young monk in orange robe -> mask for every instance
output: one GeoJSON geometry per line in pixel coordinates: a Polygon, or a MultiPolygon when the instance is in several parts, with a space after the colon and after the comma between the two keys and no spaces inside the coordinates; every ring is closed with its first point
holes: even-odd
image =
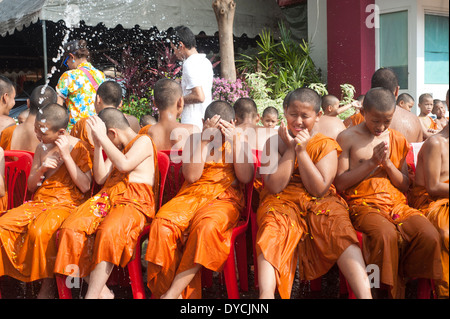
{"type": "Polygon", "coordinates": [[[154,87],[154,103],[159,112],[159,119],[157,123],[153,125],[147,125],[141,130],[141,134],[148,134],[153,140],[158,151],[171,149],[178,150],[183,148],[188,138],[195,130],[196,133],[199,129],[195,125],[178,123],[177,119],[180,117],[184,107],[184,100],[181,85],[173,80],[164,78],[157,81],[154,87]]]}
{"type": "Polygon", "coordinates": [[[438,230],[442,239],[442,248],[441,255],[442,259],[443,275],[442,281],[436,282],[436,290],[439,298],[449,298],[449,197],[449,125],[448,122],[441,132],[428,138],[424,143],[418,155],[418,161],[416,171],[415,185],[408,195],[408,203],[413,207],[421,210],[438,230]]]}
{"type": "MultiPolygon", "coordinates": [[[[98,88],[94,105],[97,114],[99,114],[103,109],[108,108],[120,108],[122,104],[122,90],[120,86],[117,82],[113,81],[105,81],[98,88]]],[[[91,130],[87,123],[88,118],[81,118],[72,128],[70,132],[71,135],[89,143],[90,147],[91,156],[93,159],[94,147],[91,130]]],[[[129,124],[137,122],[134,116],[129,115],[125,115],[129,124]]],[[[140,131],[137,129],[132,127],[135,132],[140,131]]]]}
{"type": "Polygon", "coordinates": [[[349,206],[351,218],[355,229],[363,233],[363,253],[367,264],[375,264],[380,268],[381,283],[390,286],[389,294],[395,298],[404,298],[405,278],[420,278],[441,279],[442,269],[440,261],[440,239],[437,231],[421,212],[407,205],[405,194],[409,186],[407,167],[405,159],[410,146],[403,135],[389,128],[395,109],[395,97],[390,90],[383,88],[373,88],[366,94],[362,111],[365,118],[364,123],[346,130],[339,135],[337,140],[342,148],[335,185],[341,191],[349,206]]]}
{"type": "Polygon", "coordinates": [[[260,195],[260,206],[257,212],[258,230],[256,246],[258,259],[260,298],[273,298],[277,287],[281,298],[289,298],[291,291],[298,260],[300,258],[299,269],[300,279],[312,280],[327,273],[336,262],[359,298],[371,298],[369,283],[356,233],[351,224],[345,202],[337,195],[332,183],[336,172],[338,155],[340,148],[336,141],[319,133],[311,137],[309,132],[318,121],[321,114],[320,107],[320,97],[314,90],[303,88],[292,92],[285,98],[284,109],[287,125],[280,124],[278,140],[277,165],[271,172],[262,162],[261,171],[265,185],[260,195]]]}
{"type": "Polygon", "coordinates": [[[91,116],[87,123],[90,127],[95,147],[94,156],[94,176],[97,184],[103,185],[101,190],[77,209],[61,226],[58,253],[55,264],[55,272],[62,274],[67,274],[67,266],[73,264],[79,266],[79,272],[77,276],[86,278],[89,283],[86,299],[97,298],[113,298],[112,292],[107,288],[106,283],[114,265],[125,267],[133,257],[138,237],[146,225],[154,217],[155,211],[154,189],[158,189],[157,158],[157,154],[152,141],[148,136],[135,133],[120,110],[113,108],[105,108],[98,116],[91,116]],[[107,156],[106,161],[103,156],[103,148],[107,156]]]}
{"type": "Polygon", "coordinates": [[[66,129],[69,119],[66,109],[57,104],[49,104],[43,108],[36,118],[36,135],[41,142],[36,149],[30,175],[28,181],[28,189],[34,193],[33,200],[6,212],[0,219],[0,276],[7,275],[22,281],[28,282],[40,279],[44,279],[38,298],[51,297],[54,292],[52,288],[53,282],[54,264],[57,252],[56,247],[55,234],[61,224],[72,212],[75,208],[86,200],[91,182],[91,171],[92,165],[87,148],[83,142],[68,135],[66,129]]]}
{"type": "Polygon", "coordinates": [[[2,147],[0,147],[0,217],[7,208],[8,201],[8,197],[6,188],[5,175],[5,164],[4,151],[2,147]]]}
{"type": "Polygon", "coordinates": [[[40,85],[33,90],[29,99],[27,99],[27,105],[29,109],[29,115],[22,124],[11,126],[2,131],[0,142],[0,146],[5,150],[22,150],[32,152],[34,152],[40,142],[36,136],[35,131],[35,120],[39,110],[48,104],[57,102],[57,94],[55,90],[48,86],[40,85]]]}
{"type": "MultiPolygon", "coordinates": [[[[269,127],[259,126],[260,117],[258,113],[256,103],[251,98],[240,98],[234,103],[233,108],[235,112],[235,123],[238,134],[242,135],[251,149],[246,151],[259,151],[261,155],[267,140],[272,136],[277,134],[277,130],[269,127]]],[[[262,188],[262,179],[258,171],[254,181],[254,189],[259,193],[262,188]]],[[[261,161],[262,155],[259,158],[261,161]]]]}
{"type": "Polygon", "coordinates": [[[199,271],[202,266],[214,271],[220,271],[229,255],[232,230],[239,221],[240,212],[244,204],[242,183],[249,183],[253,177],[253,164],[244,159],[242,163],[235,161],[240,151],[240,143],[231,142],[234,135],[234,126],[230,123],[234,117],[234,112],[230,105],[223,101],[214,101],[206,108],[203,133],[195,133],[191,135],[183,149],[183,172],[185,182],[177,195],[160,209],[150,228],[149,243],[146,254],[148,279],[148,286],[155,297],[168,298],[201,298],[201,275],[199,271]],[[212,155],[209,147],[214,147],[212,155]]]}

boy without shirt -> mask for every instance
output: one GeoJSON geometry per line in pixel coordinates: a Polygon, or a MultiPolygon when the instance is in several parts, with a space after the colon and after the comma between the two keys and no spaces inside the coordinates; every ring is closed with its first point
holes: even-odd
{"type": "Polygon", "coordinates": [[[433,109],[433,99],[431,95],[426,92],[419,97],[419,101],[418,105],[420,109],[420,113],[418,117],[420,121],[422,129],[423,135],[423,139],[424,141],[429,137],[437,133],[438,132],[436,123],[430,116],[433,109]]]}
{"type": "Polygon", "coordinates": [[[154,102],[159,111],[159,119],[157,123],[153,125],[144,127],[141,133],[145,132],[147,134],[152,138],[158,151],[165,150],[170,150],[174,147],[177,149],[182,149],[189,135],[200,130],[194,124],[183,124],[176,121],[180,117],[184,107],[184,101],[182,89],[180,84],[173,80],[165,78],[157,81],[154,87],[154,102]]]}
{"type": "Polygon", "coordinates": [[[97,115],[90,117],[87,123],[91,130],[95,148],[94,153],[94,175],[96,183],[103,186],[101,190],[77,209],[64,223],[61,227],[59,248],[55,264],[55,272],[65,274],[68,266],[72,264],[79,266],[78,276],[87,278],[89,285],[85,299],[114,298],[112,292],[107,288],[106,283],[114,265],[125,267],[133,257],[137,240],[146,223],[152,222],[155,212],[154,189],[159,187],[156,176],[156,151],[150,137],[137,134],[130,126],[127,120],[120,110],[113,108],[106,108],[97,115]],[[106,160],[103,156],[103,149],[107,156],[106,160]]]}
{"type": "Polygon", "coordinates": [[[67,112],[63,107],[57,104],[49,104],[37,115],[35,123],[36,135],[41,142],[36,148],[30,175],[28,181],[28,189],[34,193],[33,200],[6,212],[0,219],[0,246],[2,251],[0,257],[0,276],[7,275],[22,281],[28,282],[44,278],[38,298],[51,298],[54,294],[53,278],[54,274],[54,265],[57,252],[55,234],[62,223],[74,210],[88,198],[90,189],[92,164],[85,143],[69,135],[66,130],[69,119],[67,112]]]}
{"type": "Polygon", "coordinates": [[[201,298],[201,275],[200,270],[202,266],[214,271],[221,271],[229,254],[232,230],[237,224],[244,201],[242,184],[250,182],[253,177],[253,164],[244,158],[243,163],[236,161],[240,153],[240,143],[233,142],[236,137],[234,125],[231,123],[235,117],[232,107],[225,101],[214,101],[206,109],[202,133],[192,133],[187,142],[192,148],[183,148],[183,172],[185,182],[177,195],[160,209],[150,228],[149,243],[145,259],[149,261],[147,270],[148,276],[148,286],[156,298],[201,298]],[[214,146],[214,155],[210,151],[210,146],[214,146]]]}
{"type": "Polygon", "coordinates": [[[335,184],[346,200],[350,209],[350,215],[355,229],[363,233],[363,253],[367,264],[376,264],[380,269],[381,283],[390,286],[389,294],[395,298],[404,298],[405,278],[422,278],[439,279],[442,275],[442,268],[440,262],[440,238],[436,230],[421,212],[408,206],[404,193],[408,190],[409,184],[407,168],[405,158],[410,146],[403,135],[389,128],[395,111],[395,98],[390,90],[378,87],[370,90],[365,96],[362,112],[366,121],[339,134],[337,141],[342,148],[335,184]]]}
{"type": "Polygon", "coordinates": [[[437,125],[437,130],[440,131],[445,127],[448,122],[448,120],[445,116],[446,112],[446,109],[443,101],[436,99],[433,102],[433,107],[432,114],[436,114],[436,118],[435,121],[437,125]]]}
{"type": "Polygon", "coordinates": [[[264,127],[269,128],[276,128],[278,124],[279,120],[279,118],[278,120],[279,114],[277,109],[271,106],[265,108],[262,115],[261,121],[264,127]]]}
{"type": "Polygon", "coordinates": [[[57,99],[57,94],[55,90],[48,86],[41,85],[35,88],[32,92],[30,97],[27,102],[29,113],[26,119],[22,124],[9,127],[4,130],[1,135],[0,144],[5,150],[23,150],[31,152],[34,152],[37,146],[40,142],[35,133],[35,119],[40,109],[51,103],[56,103],[57,99]]]}
{"type": "MultiPolygon", "coordinates": [[[[282,298],[289,298],[298,262],[300,279],[312,280],[325,274],[336,262],[358,298],[372,298],[363,258],[356,235],[348,215],[347,206],[344,200],[338,196],[332,183],[335,176],[340,148],[336,141],[319,133],[311,136],[310,132],[320,118],[320,97],[314,90],[303,88],[290,92],[285,99],[284,110],[287,126],[283,122],[279,129],[279,135],[274,137],[279,139],[276,157],[278,165],[275,171],[262,174],[265,186],[260,195],[261,201],[257,212],[258,230],[256,246],[258,259],[260,298],[273,298],[276,287],[282,298]]],[[[267,168],[263,162],[262,168],[267,168]]]]}
{"type": "Polygon", "coordinates": [[[443,271],[443,276],[442,280],[435,283],[436,287],[436,291],[439,298],[449,298],[449,124],[447,124],[442,131],[427,139],[424,143],[419,153],[414,186],[408,195],[408,201],[411,206],[421,210],[438,230],[442,239],[442,251],[441,251],[443,271]]]}

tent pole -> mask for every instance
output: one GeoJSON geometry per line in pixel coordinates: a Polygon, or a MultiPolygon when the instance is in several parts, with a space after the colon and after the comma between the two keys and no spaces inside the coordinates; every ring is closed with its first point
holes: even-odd
{"type": "Polygon", "coordinates": [[[47,81],[48,68],[47,61],[47,46],[46,27],[46,21],[44,20],[42,20],[42,24],[43,42],[43,51],[44,69],[44,73],[45,81],[47,81]]]}

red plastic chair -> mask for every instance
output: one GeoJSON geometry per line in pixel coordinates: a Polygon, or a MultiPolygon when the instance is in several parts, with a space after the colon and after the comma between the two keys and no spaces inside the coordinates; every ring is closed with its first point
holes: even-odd
{"type": "MultiPolygon", "coordinates": [[[[434,285],[433,281],[429,279],[420,278],[416,280],[418,280],[417,293],[417,299],[429,299],[433,293],[433,298],[435,298],[434,289],[434,285]]],[[[348,293],[348,299],[356,299],[356,297],[342,273],[340,271],[340,294],[344,294],[348,293]]],[[[357,231],[357,234],[361,250],[363,249],[363,234],[357,231]]],[[[387,286],[383,287],[387,290],[387,286]]],[[[382,284],[381,288],[383,288],[382,284]]]]}
{"type": "MultiPolygon", "coordinates": [[[[138,238],[134,259],[128,263],[126,269],[122,269],[119,267],[115,267],[108,282],[109,284],[113,284],[120,281],[123,285],[130,283],[133,295],[133,299],[145,299],[145,290],[142,273],[141,256],[141,243],[147,234],[148,235],[150,226],[148,224],[138,238]],[[126,281],[127,277],[129,278],[129,282],[126,281]],[[125,270],[127,270],[128,274],[128,277],[127,275],[125,270]]],[[[162,204],[165,182],[166,184],[167,175],[170,165],[170,161],[168,155],[158,151],[157,157],[160,179],[160,183],[158,203],[158,210],[162,204]]],[[[67,287],[66,282],[67,275],[55,274],[59,296],[60,299],[72,299],[71,289],[67,287]]],[[[58,233],[57,235],[57,241],[58,239],[58,233]]]]}
{"type": "MultiPolygon", "coordinates": [[[[147,237],[149,233],[150,225],[147,225],[142,232],[139,237],[137,242],[134,259],[128,263],[127,268],[128,272],[133,295],[133,299],[145,299],[145,291],[144,282],[142,274],[141,255],[141,242],[147,237]]],[[[165,190],[165,186],[170,165],[170,160],[168,155],[162,152],[158,152],[158,166],[160,174],[160,181],[159,196],[158,209],[162,206],[163,200],[163,195],[165,190]]]]}
{"type": "MultiPolygon", "coordinates": [[[[240,222],[233,230],[231,240],[230,253],[224,267],[223,271],[228,297],[230,299],[239,299],[239,291],[237,282],[236,263],[239,276],[239,284],[242,291],[248,291],[247,253],[246,237],[245,234],[248,228],[249,222],[253,213],[252,204],[253,186],[254,178],[251,182],[245,185],[246,199],[245,207],[241,215],[245,220],[240,222]]],[[[255,167],[254,173],[256,173],[257,164],[255,163],[254,167],[255,167]]]]}
{"type": "MultiPolygon", "coordinates": [[[[27,197],[27,183],[34,157],[34,153],[26,151],[16,150],[4,150],[5,166],[5,184],[8,196],[7,201],[7,208],[8,210],[19,206],[23,204],[27,197]]],[[[0,215],[2,215],[1,211],[0,215]]],[[[1,299],[1,292],[0,297],[1,299]]]]}
{"type": "Polygon", "coordinates": [[[26,151],[14,150],[4,150],[5,160],[5,185],[8,192],[8,210],[22,205],[26,199],[27,193],[27,183],[33,161],[34,153],[26,151]]]}
{"type": "MultiPolygon", "coordinates": [[[[230,252],[223,269],[223,275],[225,282],[227,293],[229,299],[239,299],[239,288],[243,291],[248,291],[247,249],[247,239],[245,235],[254,214],[252,206],[252,202],[255,176],[259,161],[256,157],[256,153],[254,151],[254,177],[252,181],[245,185],[245,195],[246,201],[245,206],[241,215],[243,218],[233,230],[231,240],[230,252]],[[238,286],[238,280],[236,270],[237,267],[239,278],[239,287],[238,286]]],[[[202,276],[202,280],[203,286],[211,286],[212,282],[212,271],[207,269],[203,269],[202,276]]]]}
{"type": "Polygon", "coordinates": [[[165,154],[170,158],[170,163],[167,174],[167,183],[164,188],[164,195],[162,199],[161,207],[163,205],[171,199],[177,194],[184,182],[184,177],[182,173],[182,159],[181,161],[182,151],[180,150],[161,150],[160,152],[165,154]]]}
{"type": "MultiPolygon", "coordinates": [[[[258,228],[256,215],[256,211],[252,206],[252,211],[250,219],[251,225],[252,241],[253,253],[254,275],[254,282],[255,288],[259,288],[258,281],[258,275],[256,247],[256,239],[258,228]]],[[[252,150],[255,160],[256,158],[256,165],[257,165],[256,169],[258,170],[261,165],[261,153],[263,153],[259,150],[254,149],[252,150]]],[[[259,200],[259,195],[258,197],[258,202],[259,200]]],[[[259,203],[256,204],[259,205],[259,203]]]]}

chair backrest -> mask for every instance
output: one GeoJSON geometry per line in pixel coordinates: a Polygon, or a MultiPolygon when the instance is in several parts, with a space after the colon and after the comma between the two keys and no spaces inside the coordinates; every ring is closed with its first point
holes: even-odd
{"type": "Polygon", "coordinates": [[[162,152],[157,152],[157,158],[160,177],[159,198],[158,205],[158,209],[162,206],[164,190],[165,190],[165,185],[170,164],[170,160],[167,154],[166,154],[162,152]]]}
{"type": "Polygon", "coordinates": [[[26,151],[12,150],[4,151],[5,159],[5,182],[8,193],[8,210],[22,205],[24,203],[27,193],[27,183],[33,161],[34,154],[26,151]]]}
{"type": "Polygon", "coordinates": [[[164,192],[162,202],[162,206],[171,199],[177,194],[184,182],[184,177],[182,173],[182,163],[181,159],[182,151],[180,150],[161,150],[160,152],[165,154],[169,157],[170,161],[168,169],[166,183],[164,187],[164,192]]]}
{"type": "Polygon", "coordinates": [[[413,172],[415,172],[417,164],[417,162],[418,154],[424,142],[419,142],[421,143],[410,143],[410,149],[408,153],[407,152],[406,160],[407,164],[412,168],[413,172]]]}
{"type": "Polygon", "coordinates": [[[252,203],[254,190],[254,184],[256,177],[257,170],[260,165],[260,158],[257,156],[260,155],[260,151],[254,150],[253,151],[253,159],[254,167],[253,165],[254,172],[252,181],[246,184],[245,187],[245,201],[246,201],[244,210],[241,214],[241,216],[245,221],[246,225],[251,217],[251,216],[253,212],[253,207],[252,203]]]}

